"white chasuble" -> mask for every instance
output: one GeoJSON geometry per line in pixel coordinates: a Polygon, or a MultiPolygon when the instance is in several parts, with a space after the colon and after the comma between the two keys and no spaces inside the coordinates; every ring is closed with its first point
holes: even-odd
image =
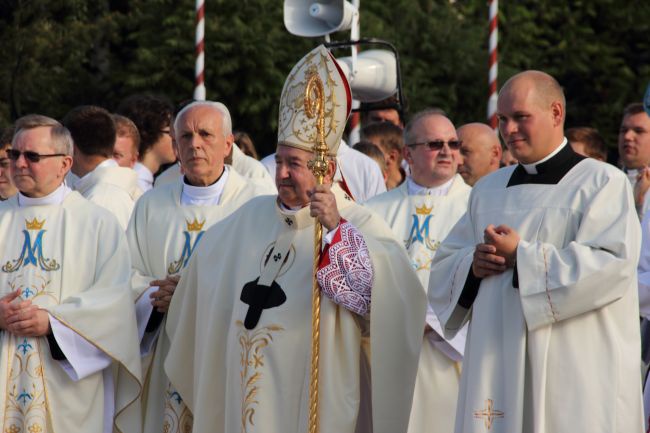
{"type": "MultiPolygon", "coordinates": [[[[402,240],[417,274],[424,289],[428,288],[431,263],[438,248],[451,229],[467,210],[467,203],[471,189],[460,176],[455,175],[447,194],[442,196],[426,195],[409,195],[408,182],[403,182],[399,187],[378,196],[364,204],[379,214],[388,224],[397,238],[402,240]]],[[[427,326],[423,336],[423,346],[421,352],[409,426],[409,433],[453,432],[454,418],[460,380],[460,362],[464,350],[465,332],[460,332],[450,341],[445,341],[439,321],[431,310],[427,316],[427,326]]]]}
{"type": "MultiPolygon", "coordinates": [[[[262,189],[265,194],[277,194],[277,190],[274,179],[261,162],[243,153],[235,143],[232,149],[232,160],[231,167],[239,174],[262,189]]],[[[170,183],[174,183],[183,176],[179,162],[168,168],[156,178],[154,185],[156,188],[170,183]]]]}
{"type": "Polygon", "coordinates": [[[456,433],[490,432],[495,433],[527,432],[534,433],[639,433],[643,427],[640,381],[640,344],[636,279],[636,265],[639,255],[640,231],[629,183],[623,174],[614,167],[589,158],[582,159],[567,146],[548,162],[537,165],[537,174],[528,174],[521,166],[504,168],[481,179],[472,190],[467,214],[457,224],[438,250],[431,272],[429,299],[450,336],[471,317],[463,366],[456,422],[456,433]],[[483,231],[488,224],[505,224],[517,231],[521,239],[517,247],[516,274],[511,267],[502,274],[480,280],[469,273],[476,244],[483,242],[483,231]]]}
{"type": "Polygon", "coordinates": [[[143,194],[138,186],[136,173],[133,169],[117,166],[114,160],[110,159],[99,165],[96,169],[77,180],[74,184],[73,188],[90,201],[105,208],[115,215],[123,229],[126,230],[135,202],[143,194]]]}
{"type": "MultiPolygon", "coordinates": [[[[208,228],[231,213],[251,198],[263,194],[262,190],[232,170],[228,170],[226,182],[218,205],[181,205],[183,186],[182,177],[174,183],[155,188],[143,196],[136,205],[133,216],[127,231],[127,237],[132,256],[133,268],[131,281],[135,299],[140,303],[149,303],[148,294],[151,281],[179,274],[186,265],[208,228]]],[[[164,318],[162,324],[153,331],[159,334],[145,335],[145,338],[154,338],[153,356],[147,356],[143,361],[143,376],[146,382],[143,397],[144,431],[149,433],[166,431],[170,433],[181,431],[184,425],[191,430],[191,416],[174,390],[170,388],[162,365],[168,349],[168,340],[164,332],[158,332],[164,328],[164,318]]],[[[150,318],[148,313],[143,320],[150,318]]]]}
{"type": "MultiPolygon", "coordinates": [[[[311,346],[311,294],[313,271],[314,227],[308,206],[293,214],[281,210],[275,197],[261,197],[253,200],[208,231],[184,272],[170,307],[166,330],[171,338],[170,352],[165,362],[165,369],[171,381],[194,414],[194,431],[216,433],[302,433],[307,432],[311,346]],[[272,265],[278,268],[263,304],[251,302],[251,287],[259,288],[257,281],[268,280],[267,271],[272,265]]],[[[406,432],[411,403],[425,308],[424,292],[409,265],[408,258],[383,221],[355,203],[337,187],[333,187],[341,215],[363,235],[374,273],[371,295],[370,313],[362,317],[339,305],[326,296],[321,297],[320,356],[320,431],[343,433],[370,431],[357,426],[373,425],[375,433],[406,432]],[[370,334],[372,390],[364,387],[367,382],[362,338],[370,334]]],[[[330,260],[356,261],[354,254],[330,255],[330,260]]],[[[358,278],[353,270],[344,279],[358,278]]],[[[330,250],[339,251],[334,243],[330,250]]]]}
{"type": "MultiPolygon", "coordinates": [[[[86,341],[112,360],[112,381],[104,379],[111,376],[108,370],[88,371],[74,381],[66,370],[70,363],[54,360],[47,337],[20,337],[3,330],[0,334],[0,404],[1,411],[0,426],[2,432],[19,433],[103,432],[108,424],[114,432],[141,432],[139,399],[141,370],[135,317],[129,284],[130,264],[128,248],[123,231],[109,212],[89,202],[73,191],[59,204],[39,205],[20,207],[15,197],[0,205],[0,230],[3,247],[0,253],[0,284],[2,296],[20,289],[20,299],[28,300],[48,312],[58,328],[68,328],[68,333],[86,341]],[[114,408],[115,420],[105,418],[104,408],[114,408]],[[121,391],[114,395],[110,389],[114,383],[121,391]]],[[[81,352],[69,352],[78,364],[81,352]]],[[[60,346],[66,356],[65,345],[60,346]]],[[[54,338],[61,338],[55,331],[54,338]]]]}

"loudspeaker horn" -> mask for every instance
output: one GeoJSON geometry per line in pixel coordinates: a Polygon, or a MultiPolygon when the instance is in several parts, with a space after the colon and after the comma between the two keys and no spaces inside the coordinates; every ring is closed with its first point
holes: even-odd
{"type": "Polygon", "coordinates": [[[318,37],[327,35],[334,32],[348,30],[350,29],[355,15],[358,14],[358,9],[346,0],[284,0],[284,24],[288,31],[292,34],[303,37],[318,37]]]}
{"type": "Polygon", "coordinates": [[[395,94],[397,90],[397,78],[396,59],[394,54],[387,50],[372,49],[372,50],[363,51],[357,55],[356,68],[353,61],[353,57],[343,57],[336,59],[339,65],[346,76],[351,87],[353,98],[363,102],[376,102],[389,97],[395,94]]]}

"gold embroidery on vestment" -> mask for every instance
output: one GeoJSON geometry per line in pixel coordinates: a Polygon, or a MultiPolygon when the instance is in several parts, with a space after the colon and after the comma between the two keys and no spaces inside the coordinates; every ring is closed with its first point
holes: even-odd
{"type": "Polygon", "coordinates": [[[474,412],[474,417],[478,419],[482,419],[487,430],[490,430],[495,419],[498,418],[504,418],[504,411],[494,410],[494,403],[492,399],[487,399],[485,403],[487,407],[484,409],[479,410],[474,412]]]}
{"type": "Polygon", "coordinates": [[[269,346],[273,339],[272,332],[279,332],[285,329],[278,325],[270,325],[259,329],[251,330],[245,329],[243,321],[237,320],[236,324],[240,329],[238,335],[238,339],[241,350],[240,361],[241,368],[240,375],[240,380],[242,400],[241,405],[241,433],[248,433],[248,425],[254,426],[255,408],[259,403],[256,397],[259,390],[259,386],[258,382],[262,376],[262,372],[258,371],[259,368],[264,366],[264,355],[262,351],[265,347],[269,346]]]}
{"type": "Polygon", "coordinates": [[[182,399],[179,393],[172,387],[171,383],[168,383],[166,394],[163,427],[163,433],[191,433],[193,426],[193,415],[182,399]]]}

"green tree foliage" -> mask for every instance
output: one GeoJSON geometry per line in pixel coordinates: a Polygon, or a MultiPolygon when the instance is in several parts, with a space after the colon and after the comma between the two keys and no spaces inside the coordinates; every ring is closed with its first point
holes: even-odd
{"type": "MultiPolygon", "coordinates": [[[[0,0],[0,126],[33,111],[61,118],[74,105],[93,103],[113,109],[125,96],[137,92],[161,93],[178,103],[193,96],[195,3],[190,0],[0,0]]],[[[525,0],[514,2],[501,1],[499,33],[499,83],[523,69],[536,68],[554,74],[565,88],[568,101],[567,126],[589,125],[599,128],[613,146],[622,108],[629,102],[641,100],[645,86],[650,79],[650,3],[607,0],[525,0]]],[[[444,109],[456,124],[485,120],[487,97],[487,62],[488,8],[485,0],[361,0],[361,35],[391,41],[400,51],[405,92],[411,112],[434,106],[444,109]]],[[[274,147],[278,103],[283,81],[293,64],[319,41],[291,36],[283,26],[281,0],[206,0],[206,85],[209,99],[221,100],[231,108],[235,127],[250,132],[264,154],[274,147]]],[[[339,41],[349,35],[342,33],[332,36],[339,41]]],[[[335,55],[349,55],[345,50],[336,50],[335,55]]]]}

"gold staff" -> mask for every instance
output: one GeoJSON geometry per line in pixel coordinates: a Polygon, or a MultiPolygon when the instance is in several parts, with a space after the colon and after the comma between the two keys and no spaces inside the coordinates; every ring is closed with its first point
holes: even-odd
{"type": "MultiPolygon", "coordinates": [[[[316,275],[320,261],[322,240],[322,225],[317,218],[315,222],[312,300],[312,334],[310,384],[309,391],[310,395],[309,414],[309,433],[319,433],[319,375],[320,337],[320,303],[321,299],[320,289],[316,275]]],[[[305,90],[304,99],[305,112],[308,118],[316,118],[317,137],[313,147],[314,158],[308,162],[308,166],[316,178],[318,186],[322,184],[329,165],[326,157],[328,149],[325,139],[324,130],[325,121],[324,106],[324,90],[322,81],[318,74],[314,72],[309,76],[305,90]]]]}

